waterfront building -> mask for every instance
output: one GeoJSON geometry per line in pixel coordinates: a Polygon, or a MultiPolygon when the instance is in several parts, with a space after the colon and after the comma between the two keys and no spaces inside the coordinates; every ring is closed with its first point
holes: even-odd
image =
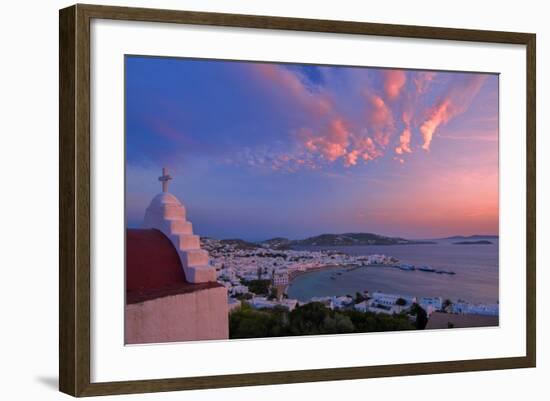
{"type": "Polygon", "coordinates": [[[491,316],[499,316],[499,304],[472,304],[464,302],[458,302],[452,305],[452,312],[458,314],[473,314],[491,316]]]}
{"type": "Polygon", "coordinates": [[[368,307],[367,303],[369,303],[365,300],[366,301],[363,301],[354,305],[354,309],[361,312],[366,312],[368,311],[368,307]]]}
{"type": "Polygon", "coordinates": [[[442,309],[442,298],[440,297],[423,297],[419,298],[418,303],[426,312],[429,317],[433,312],[438,311],[442,309]]]}
{"type": "Polygon", "coordinates": [[[286,270],[279,270],[275,272],[274,271],[273,280],[273,284],[276,286],[285,286],[289,284],[289,278],[288,271],[286,270]]]}
{"type": "Polygon", "coordinates": [[[341,296],[337,297],[332,297],[332,301],[334,309],[341,309],[350,306],[353,302],[353,298],[352,298],[348,296],[341,296]]]}
{"type": "Polygon", "coordinates": [[[393,306],[397,304],[398,299],[403,299],[405,302],[405,306],[411,307],[410,306],[417,301],[416,297],[412,296],[391,294],[384,293],[376,291],[377,292],[373,292],[371,300],[374,303],[386,306],[393,306]]]}

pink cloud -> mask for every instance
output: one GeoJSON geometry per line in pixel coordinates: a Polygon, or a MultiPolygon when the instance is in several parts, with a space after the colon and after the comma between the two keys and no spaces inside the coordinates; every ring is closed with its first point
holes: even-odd
{"type": "Polygon", "coordinates": [[[359,151],[357,150],[353,150],[345,155],[344,156],[344,165],[347,167],[354,166],[358,163],[357,162],[359,155],[359,151]]]}
{"type": "Polygon", "coordinates": [[[281,96],[289,100],[297,101],[303,107],[310,112],[318,116],[326,115],[331,112],[333,106],[331,96],[326,92],[320,91],[316,92],[309,89],[304,83],[304,79],[297,73],[291,71],[285,67],[272,64],[265,64],[260,63],[251,65],[252,70],[262,78],[264,84],[272,85],[272,90],[279,91],[281,96]]]}
{"type": "Polygon", "coordinates": [[[382,152],[378,149],[374,141],[370,137],[365,134],[361,135],[351,131],[346,124],[341,118],[334,118],[326,127],[316,134],[310,128],[304,128],[300,130],[298,136],[306,150],[312,154],[319,155],[322,159],[331,163],[341,159],[345,167],[356,166],[361,159],[365,162],[369,161],[381,156],[382,152]]]}
{"type": "Polygon", "coordinates": [[[400,142],[398,146],[394,149],[397,154],[410,153],[412,152],[410,148],[411,132],[409,127],[405,127],[403,131],[399,138],[400,142]]]}
{"type": "Polygon", "coordinates": [[[367,95],[368,104],[367,113],[367,123],[374,133],[375,141],[381,146],[385,148],[388,144],[391,136],[395,130],[393,116],[391,110],[380,96],[376,95],[367,95]]]}
{"type": "Polygon", "coordinates": [[[416,92],[419,94],[423,94],[427,92],[430,85],[433,80],[436,76],[437,74],[434,72],[416,72],[414,79],[413,77],[413,82],[416,88],[416,92]]]}
{"type": "Polygon", "coordinates": [[[383,155],[383,152],[377,148],[372,138],[364,136],[365,137],[354,138],[353,144],[355,149],[358,150],[361,157],[365,161],[373,160],[383,155]]]}
{"type": "Polygon", "coordinates": [[[405,126],[399,138],[399,145],[395,148],[395,152],[400,155],[404,153],[411,153],[412,151],[410,147],[411,135],[411,126],[410,128],[411,120],[411,111],[405,111],[402,116],[403,122],[405,126]]]}
{"type": "Polygon", "coordinates": [[[253,167],[263,165],[277,171],[294,171],[305,168],[315,169],[337,162],[348,168],[382,157],[388,148],[395,160],[404,163],[404,158],[414,150],[411,145],[413,135],[421,134],[422,148],[429,151],[434,136],[440,128],[457,116],[466,111],[483,84],[485,77],[480,75],[466,75],[454,81],[453,86],[425,111],[421,104],[434,98],[420,96],[432,90],[431,86],[447,81],[435,80],[438,74],[434,72],[407,72],[395,69],[381,70],[382,90],[378,93],[367,85],[366,81],[353,93],[361,98],[350,98],[337,102],[343,94],[339,86],[334,85],[334,77],[326,77],[322,85],[317,86],[301,73],[283,66],[272,64],[252,64],[253,75],[260,85],[274,96],[279,104],[285,104],[296,115],[304,114],[304,118],[293,121],[289,132],[294,140],[291,146],[285,149],[270,150],[270,154],[262,158],[255,156],[249,161],[253,167]],[[357,120],[357,116],[347,111],[347,104],[354,104],[358,107],[366,107],[364,120],[357,120]]]}
{"type": "Polygon", "coordinates": [[[450,99],[447,98],[436,105],[428,112],[428,117],[419,128],[423,138],[423,143],[422,148],[426,150],[430,150],[430,145],[434,134],[441,124],[445,124],[457,113],[452,109],[454,108],[450,99]]]}
{"type": "Polygon", "coordinates": [[[384,89],[386,96],[390,99],[394,99],[398,97],[400,93],[406,82],[406,73],[402,70],[383,70],[384,84],[384,89]]]}
{"type": "Polygon", "coordinates": [[[322,135],[315,136],[311,130],[307,129],[303,129],[301,133],[302,136],[305,140],[305,146],[309,151],[318,152],[327,160],[331,162],[345,155],[347,151],[346,149],[349,143],[349,138],[350,134],[345,126],[344,122],[340,119],[333,119],[322,135]]]}
{"type": "Polygon", "coordinates": [[[425,120],[420,126],[420,131],[423,138],[423,142],[422,149],[429,150],[434,135],[440,126],[448,123],[453,118],[465,112],[469,107],[471,103],[481,88],[482,84],[485,82],[486,76],[476,74],[467,78],[465,83],[453,86],[443,98],[427,111],[425,120]]]}

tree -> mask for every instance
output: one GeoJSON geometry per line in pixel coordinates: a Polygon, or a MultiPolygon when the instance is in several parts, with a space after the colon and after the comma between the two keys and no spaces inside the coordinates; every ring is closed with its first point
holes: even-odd
{"type": "MultiPolygon", "coordinates": [[[[334,311],[328,308],[323,303],[313,302],[296,307],[291,313],[284,307],[279,306],[269,309],[255,310],[244,301],[241,306],[232,312],[229,317],[229,338],[253,338],[298,335],[349,333],[376,332],[411,330],[416,327],[410,321],[409,316],[403,313],[391,315],[351,310],[334,311]]],[[[422,320],[421,307],[415,311],[422,320]]]]}
{"type": "Polygon", "coordinates": [[[395,303],[396,305],[401,306],[405,306],[407,304],[406,300],[402,298],[398,298],[395,303]]]}
{"type": "Polygon", "coordinates": [[[295,335],[320,334],[323,334],[324,324],[326,318],[331,315],[331,310],[329,309],[323,304],[319,302],[312,302],[295,308],[289,315],[290,332],[295,335]]]}
{"type": "Polygon", "coordinates": [[[275,287],[271,287],[271,289],[268,296],[268,299],[271,300],[277,299],[278,297],[277,289],[275,287]]]}
{"type": "Polygon", "coordinates": [[[416,319],[416,328],[420,330],[422,330],[426,327],[428,320],[427,314],[425,310],[422,308],[420,308],[417,314],[416,319]]]}
{"type": "Polygon", "coordinates": [[[346,333],[352,333],[355,331],[355,327],[353,323],[349,317],[344,314],[340,313],[335,313],[334,316],[327,316],[323,323],[323,327],[322,332],[327,334],[346,333]]]}
{"type": "Polygon", "coordinates": [[[448,310],[452,305],[453,304],[451,300],[449,299],[445,299],[442,304],[442,310],[446,311],[447,312],[448,310]]]}
{"type": "Polygon", "coordinates": [[[229,315],[229,324],[230,338],[250,338],[273,337],[284,335],[285,333],[280,317],[275,313],[259,310],[253,310],[249,305],[245,304],[229,315]]]}
{"type": "Polygon", "coordinates": [[[234,298],[240,300],[248,300],[252,298],[253,296],[250,292],[242,294],[237,294],[233,295],[234,298]]]}
{"type": "Polygon", "coordinates": [[[417,317],[415,323],[416,329],[422,330],[426,327],[428,320],[427,313],[419,304],[415,303],[411,306],[410,314],[417,317]]]}
{"type": "Polygon", "coordinates": [[[354,300],[356,304],[363,302],[366,298],[365,299],[364,295],[359,292],[356,292],[355,299],[356,300],[354,300]]]}
{"type": "Polygon", "coordinates": [[[259,295],[263,295],[267,296],[268,295],[271,284],[270,280],[252,280],[248,282],[247,281],[248,290],[252,292],[259,295]]]}

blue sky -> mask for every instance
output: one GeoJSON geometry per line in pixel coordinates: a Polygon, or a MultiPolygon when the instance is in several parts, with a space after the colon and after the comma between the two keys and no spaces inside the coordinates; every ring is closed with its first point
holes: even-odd
{"type": "Polygon", "coordinates": [[[494,234],[498,232],[498,75],[347,67],[337,67],[126,56],[126,205],[128,226],[140,226],[146,205],[161,188],[157,179],[163,166],[168,167],[174,179],[169,190],[184,203],[196,232],[204,236],[258,240],[278,236],[300,238],[327,232],[371,232],[415,238],[423,238],[461,234],[494,234]]]}

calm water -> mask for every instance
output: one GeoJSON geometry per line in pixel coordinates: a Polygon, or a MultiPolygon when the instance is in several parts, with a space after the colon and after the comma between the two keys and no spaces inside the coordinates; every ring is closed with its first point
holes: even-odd
{"type": "Polygon", "coordinates": [[[494,303],[498,301],[499,292],[498,275],[498,240],[491,239],[492,245],[454,245],[449,241],[440,241],[436,244],[414,245],[368,246],[318,247],[309,246],[296,248],[302,250],[332,249],[355,255],[382,254],[396,257],[402,262],[417,265],[427,265],[437,269],[454,271],[456,275],[437,274],[418,271],[404,271],[389,267],[364,267],[349,271],[341,267],[312,272],[296,278],[291,284],[288,290],[289,297],[305,301],[314,296],[343,295],[365,290],[419,296],[439,296],[453,300],[462,299],[472,302],[494,303]],[[341,275],[334,274],[341,271],[341,275]]]}

